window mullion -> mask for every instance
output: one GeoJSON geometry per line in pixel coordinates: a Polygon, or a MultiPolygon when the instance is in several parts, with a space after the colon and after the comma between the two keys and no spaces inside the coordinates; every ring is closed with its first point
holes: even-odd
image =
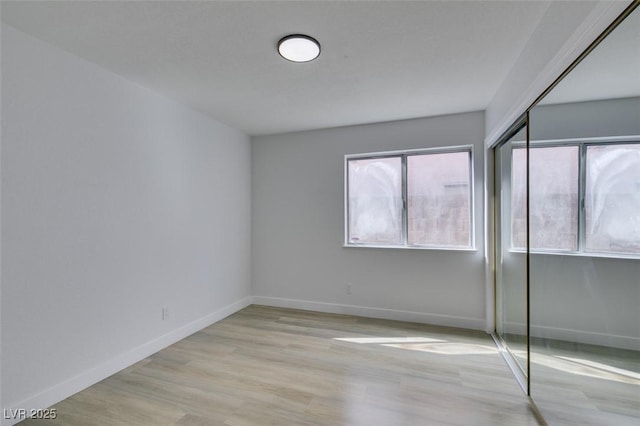
{"type": "Polygon", "coordinates": [[[402,244],[406,246],[408,243],[408,208],[407,171],[407,155],[403,154],[401,157],[402,165],[402,244]]]}
{"type": "Polygon", "coordinates": [[[586,144],[582,143],[579,150],[579,164],[578,201],[578,252],[585,252],[586,244],[586,213],[585,209],[586,187],[586,144]]]}
{"type": "Polygon", "coordinates": [[[469,152],[469,243],[471,247],[475,247],[475,219],[474,215],[475,193],[475,181],[474,176],[475,172],[473,160],[472,148],[469,152]]]}

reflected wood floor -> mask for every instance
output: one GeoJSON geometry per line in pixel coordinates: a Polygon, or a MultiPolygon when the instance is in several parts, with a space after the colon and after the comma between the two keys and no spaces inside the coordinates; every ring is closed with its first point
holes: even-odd
{"type": "MultiPolygon", "coordinates": [[[[566,341],[531,337],[531,395],[540,411],[548,423],[553,426],[640,426],[640,352],[631,350],[566,341]]],[[[505,336],[511,352],[521,366],[526,366],[526,336],[509,334],[505,336]]]]}
{"type": "Polygon", "coordinates": [[[481,332],[400,322],[268,307],[253,305],[185,339],[55,405],[58,415],[56,420],[26,420],[21,425],[44,422],[48,425],[229,425],[353,425],[374,426],[397,425],[539,425],[528,403],[489,336],[481,332]]]}
{"type": "Polygon", "coordinates": [[[533,338],[531,350],[531,395],[549,423],[554,426],[640,426],[640,352],[571,342],[533,338]]]}

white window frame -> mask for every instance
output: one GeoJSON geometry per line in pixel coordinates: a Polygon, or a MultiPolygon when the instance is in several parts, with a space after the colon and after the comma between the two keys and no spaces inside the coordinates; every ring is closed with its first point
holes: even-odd
{"type": "MultiPolygon", "coordinates": [[[[640,135],[633,135],[629,136],[583,138],[543,140],[535,140],[530,143],[530,148],[547,147],[577,146],[579,150],[578,155],[578,199],[577,250],[561,249],[531,249],[530,252],[536,254],[545,254],[613,258],[628,258],[635,259],[640,258],[640,254],[626,253],[590,251],[586,249],[586,156],[587,148],[591,146],[640,144],[640,135]]],[[[526,248],[516,247],[513,246],[513,240],[510,235],[511,246],[509,251],[516,252],[526,252],[526,248]]],[[[526,147],[526,142],[522,141],[513,143],[513,148],[521,149],[526,147]]],[[[511,232],[512,224],[509,228],[509,232],[511,232]]],[[[509,196],[512,200],[513,193],[509,196]]],[[[513,206],[509,206],[510,212],[513,206]]],[[[512,215],[509,220],[513,221],[512,215]]]]}
{"type": "Polygon", "coordinates": [[[343,247],[378,248],[431,250],[476,251],[475,238],[475,178],[473,145],[458,145],[460,146],[439,147],[419,149],[353,154],[344,155],[344,238],[343,247]],[[469,225],[470,239],[470,246],[423,245],[410,245],[407,240],[408,236],[407,157],[415,155],[455,153],[460,152],[469,152],[469,207],[470,221],[469,225]],[[349,164],[349,160],[365,160],[386,157],[400,157],[402,166],[401,192],[402,196],[402,235],[400,244],[380,244],[354,243],[349,241],[349,164]]]}

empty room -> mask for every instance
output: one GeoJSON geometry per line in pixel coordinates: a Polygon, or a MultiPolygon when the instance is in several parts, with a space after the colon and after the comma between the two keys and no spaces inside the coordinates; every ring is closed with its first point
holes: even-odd
{"type": "Polygon", "coordinates": [[[640,1],[1,1],[0,55],[0,391],[1,425],[376,425],[638,425],[640,415],[640,1]]]}

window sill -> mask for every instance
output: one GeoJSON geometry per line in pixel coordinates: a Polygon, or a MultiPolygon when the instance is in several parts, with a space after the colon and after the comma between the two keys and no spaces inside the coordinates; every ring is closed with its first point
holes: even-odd
{"type": "Polygon", "coordinates": [[[467,252],[478,252],[477,248],[461,248],[449,247],[427,246],[409,246],[387,245],[358,244],[343,244],[342,248],[365,248],[384,249],[417,250],[444,251],[467,252]]]}
{"type": "MultiPolygon", "coordinates": [[[[531,251],[531,254],[536,255],[566,256],[572,257],[595,258],[623,259],[636,260],[640,260],[640,255],[632,254],[601,253],[589,252],[581,252],[559,251],[531,251]]],[[[526,255],[527,253],[525,250],[509,249],[509,253],[520,254],[526,255]]]]}

